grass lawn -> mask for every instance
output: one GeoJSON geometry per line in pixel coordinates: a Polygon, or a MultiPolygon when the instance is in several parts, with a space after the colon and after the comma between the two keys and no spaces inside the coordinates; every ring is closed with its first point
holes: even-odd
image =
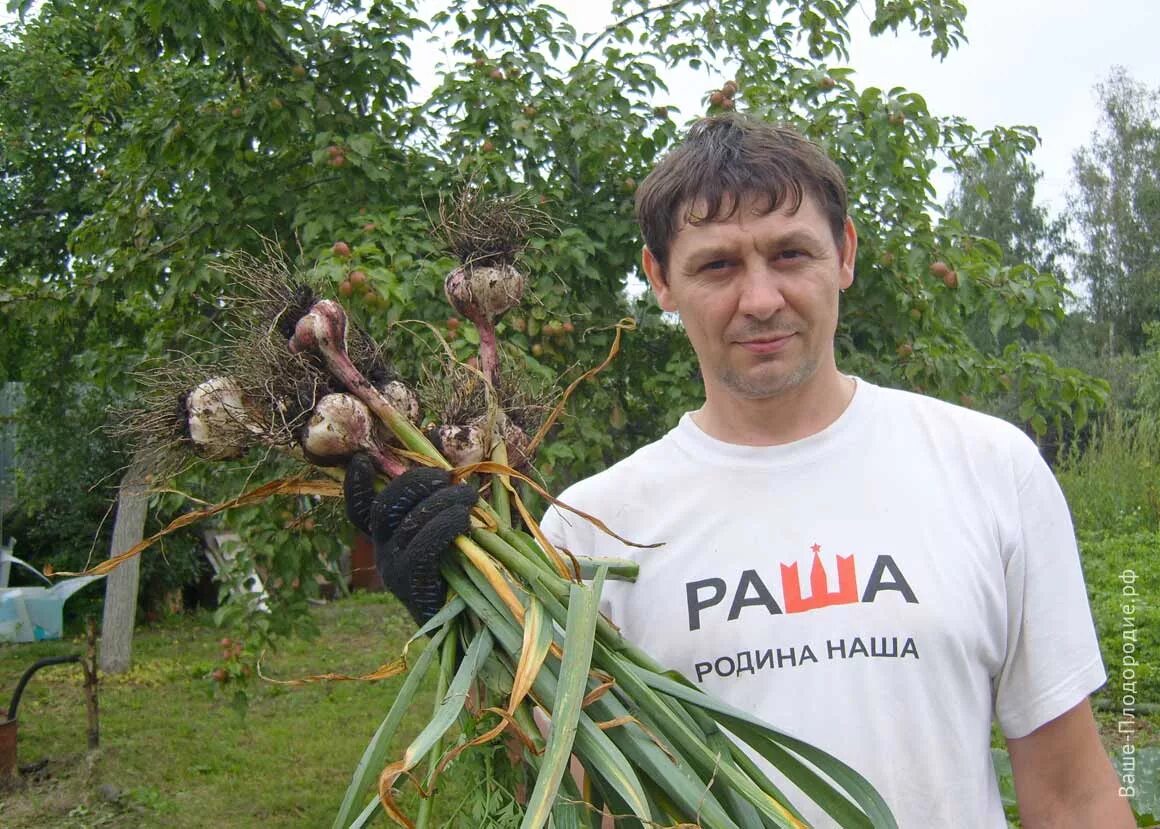
{"type": "MultiPolygon", "coordinates": [[[[0,824],[15,829],[22,827],[278,827],[329,826],[359,757],[388,708],[402,677],[377,683],[335,682],[292,688],[257,682],[249,709],[242,715],[208,676],[218,660],[220,631],[205,617],[193,617],[137,630],[133,669],[127,676],[103,678],[101,686],[101,752],[85,757],[86,719],[79,666],[48,667],[33,676],[19,708],[18,764],[24,767],[48,760],[42,771],[26,774],[18,788],[0,794],[0,824]]],[[[322,634],[315,641],[290,641],[263,662],[263,673],[283,679],[330,672],[360,675],[395,657],[414,626],[392,599],[367,594],[315,609],[322,634]]],[[[83,641],[0,646],[0,687],[4,708],[20,673],[39,657],[83,651],[83,641]]],[[[416,707],[415,723],[431,709],[424,703],[416,707]]]]}
{"type": "MultiPolygon", "coordinates": [[[[218,662],[220,632],[206,616],[196,615],[137,630],[134,669],[127,676],[103,678],[101,689],[101,750],[90,757],[85,750],[86,719],[79,666],[44,668],[29,684],[19,710],[18,762],[21,767],[43,766],[22,776],[17,786],[0,792],[0,825],[12,829],[39,827],[302,827],[329,826],[359,757],[388,708],[402,677],[377,683],[333,682],[293,688],[255,682],[250,707],[242,715],[208,676],[218,662]]],[[[263,672],[278,679],[330,672],[360,675],[395,657],[414,626],[395,601],[383,595],[361,595],[313,609],[322,634],[315,641],[290,641],[263,662],[263,672]]],[[[0,703],[4,708],[21,672],[39,657],[83,651],[83,641],[0,646],[0,703]]],[[[445,823],[467,794],[478,788],[485,763],[465,757],[449,773],[435,826],[445,823]]],[[[454,823],[479,828],[498,822],[498,805],[462,813],[454,823]]],[[[426,699],[417,704],[403,736],[416,734],[431,707],[426,699]]],[[[1141,744],[1160,744],[1157,729],[1145,722],[1136,736],[1141,744]]],[[[1118,744],[1114,718],[1100,717],[1110,751],[1118,744]]]]}

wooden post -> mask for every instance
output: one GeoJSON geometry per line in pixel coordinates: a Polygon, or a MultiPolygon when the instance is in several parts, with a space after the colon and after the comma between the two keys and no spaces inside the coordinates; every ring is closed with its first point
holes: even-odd
{"type": "Polygon", "coordinates": [[[87,647],[85,657],[82,661],[88,725],[87,745],[90,752],[99,748],[99,715],[98,692],[97,641],[96,626],[94,621],[91,617],[87,622],[86,630],[87,636],[87,647]]]}
{"type": "MultiPolygon", "coordinates": [[[[132,639],[136,615],[140,560],[135,557],[120,565],[107,576],[99,662],[99,670],[110,675],[129,671],[132,659],[132,639]]],[[[147,471],[143,457],[139,455],[134,457],[120,484],[110,555],[110,558],[128,550],[142,540],[147,513],[148,493],[145,479],[147,471]]]]}

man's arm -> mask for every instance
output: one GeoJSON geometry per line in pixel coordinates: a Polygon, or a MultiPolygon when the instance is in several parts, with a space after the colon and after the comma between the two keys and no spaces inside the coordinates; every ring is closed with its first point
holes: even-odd
{"type": "Polygon", "coordinates": [[[1133,829],[1135,823],[1127,800],[1119,795],[1119,779],[1101,743],[1089,701],[1085,701],[1023,737],[1007,741],[1013,771],[1020,816],[1025,829],[1133,829]]]}

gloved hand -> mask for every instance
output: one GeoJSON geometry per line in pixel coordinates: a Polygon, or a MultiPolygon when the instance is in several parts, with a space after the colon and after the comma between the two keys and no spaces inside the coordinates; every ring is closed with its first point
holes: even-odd
{"type": "Polygon", "coordinates": [[[401,600],[418,624],[422,625],[440,610],[445,602],[446,585],[439,571],[441,558],[456,537],[469,529],[470,510],[479,498],[476,489],[466,484],[452,484],[450,474],[445,470],[426,467],[411,469],[391,481],[377,495],[374,488],[376,473],[369,456],[361,452],[352,458],[346,470],[344,493],[347,516],[353,525],[372,539],[377,569],[386,587],[401,600]]]}

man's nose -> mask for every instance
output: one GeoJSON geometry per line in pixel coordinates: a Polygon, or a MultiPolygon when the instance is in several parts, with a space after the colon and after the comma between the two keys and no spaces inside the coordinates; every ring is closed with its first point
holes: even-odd
{"type": "Polygon", "coordinates": [[[738,304],[738,312],[759,319],[765,319],[775,314],[785,307],[785,298],[782,289],[782,275],[765,263],[747,268],[742,278],[741,291],[738,304]]]}

